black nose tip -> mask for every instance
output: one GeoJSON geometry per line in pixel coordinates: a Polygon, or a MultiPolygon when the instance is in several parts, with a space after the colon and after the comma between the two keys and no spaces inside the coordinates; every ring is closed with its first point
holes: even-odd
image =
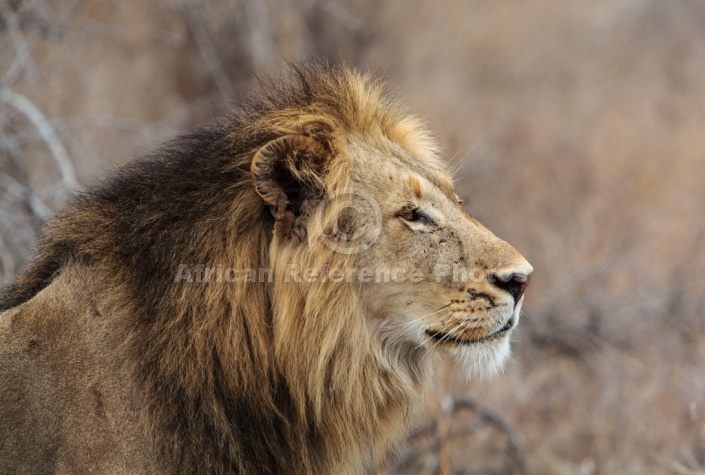
{"type": "Polygon", "coordinates": [[[489,276],[490,280],[494,285],[507,292],[514,298],[515,302],[519,301],[523,295],[531,279],[531,274],[512,273],[511,275],[501,277],[496,274],[492,274],[489,276]]]}

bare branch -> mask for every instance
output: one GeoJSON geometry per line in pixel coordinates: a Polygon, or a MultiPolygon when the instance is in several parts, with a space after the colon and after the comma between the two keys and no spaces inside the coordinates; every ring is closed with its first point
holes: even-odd
{"type": "Polygon", "coordinates": [[[70,189],[75,189],[78,185],[74,167],[65,148],[59,139],[54,128],[37,106],[24,96],[6,87],[0,86],[0,100],[11,106],[26,116],[29,121],[33,124],[46,144],[55,160],[62,175],[65,186],[70,189]]]}
{"type": "Polygon", "coordinates": [[[186,19],[187,23],[200,54],[211,74],[222,98],[228,100],[232,99],[234,95],[234,89],[216,49],[205,26],[201,13],[201,6],[192,6],[190,2],[184,1],[179,3],[186,19]]]}
{"type": "Polygon", "coordinates": [[[2,267],[2,272],[6,280],[10,278],[14,275],[16,269],[16,263],[13,255],[11,251],[10,251],[1,235],[0,236],[0,264],[2,267]]]}
{"type": "MultiPolygon", "coordinates": [[[[395,462],[389,473],[392,475],[399,473],[405,473],[408,467],[421,456],[430,452],[438,452],[441,448],[442,440],[437,439],[431,444],[415,450],[404,453],[404,456],[395,462]]],[[[482,428],[486,426],[487,422],[482,419],[452,431],[448,435],[448,439],[452,439],[472,435],[482,428]]],[[[430,433],[436,429],[435,422],[416,431],[409,438],[409,440],[415,440],[421,437],[429,437],[430,433]]]]}
{"type": "Polygon", "coordinates": [[[13,195],[21,199],[25,200],[35,216],[42,222],[46,222],[52,213],[46,205],[31,189],[23,185],[5,173],[0,174],[0,185],[13,195]]]}
{"type": "Polygon", "coordinates": [[[6,84],[11,85],[18,79],[22,71],[26,70],[31,80],[36,79],[37,73],[37,68],[31,56],[27,41],[23,33],[18,19],[7,0],[0,0],[0,16],[5,24],[11,40],[16,50],[16,57],[3,79],[6,84]]]}
{"type": "MultiPolygon", "coordinates": [[[[516,466],[516,473],[525,474],[529,473],[526,457],[520,437],[506,420],[495,412],[468,397],[462,399],[452,400],[451,412],[453,416],[464,410],[470,410],[477,414],[478,420],[461,429],[450,432],[446,437],[452,439],[457,437],[471,435],[482,427],[488,425],[494,426],[507,437],[510,455],[516,466]]],[[[390,473],[399,473],[424,453],[435,452],[441,449],[442,439],[437,436],[435,441],[424,448],[409,452],[391,468],[390,473]]],[[[408,440],[412,442],[422,437],[426,437],[435,432],[437,433],[439,428],[436,419],[429,424],[416,430],[410,435],[408,440]]]]}
{"type": "Polygon", "coordinates": [[[265,2],[254,0],[245,0],[243,7],[247,31],[249,32],[248,41],[249,52],[256,70],[262,70],[271,58],[275,49],[272,41],[273,35],[265,2]]]}
{"type": "Polygon", "coordinates": [[[514,430],[510,424],[500,415],[470,398],[465,398],[454,401],[453,413],[455,414],[461,410],[467,409],[473,411],[483,420],[492,425],[505,434],[508,440],[512,455],[517,464],[517,468],[520,473],[524,474],[528,473],[526,457],[520,437],[514,430]]]}

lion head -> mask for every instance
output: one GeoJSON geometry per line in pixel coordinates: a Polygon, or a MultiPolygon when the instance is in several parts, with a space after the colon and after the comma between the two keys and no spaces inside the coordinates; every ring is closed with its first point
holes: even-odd
{"type": "Polygon", "coordinates": [[[128,385],[148,431],[140,457],[155,457],[164,470],[177,473],[360,473],[374,469],[406,431],[409,417],[431,382],[429,352],[449,351],[474,374],[492,373],[505,361],[532,268],[520,254],[469,216],[454,191],[452,181],[432,139],[419,122],[401,111],[378,82],[345,68],[312,67],[295,71],[289,82],[269,85],[215,127],[181,137],[82,194],[48,227],[29,268],[3,296],[0,308],[30,312],[37,295],[73,267],[91,286],[90,311],[115,324],[103,348],[129,369],[128,385]]]}

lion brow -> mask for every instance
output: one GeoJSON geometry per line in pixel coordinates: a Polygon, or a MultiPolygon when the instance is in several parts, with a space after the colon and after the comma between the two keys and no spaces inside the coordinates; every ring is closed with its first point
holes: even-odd
{"type": "MultiPolygon", "coordinates": [[[[443,170],[435,170],[431,169],[431,165],[421,160],[412,154],[407,152],[404,157],[392,152],[391,156],[402,168],[411,169],[411,171],[421,176],[438,188],[447,195],[454,198],[454,191],[452,182],[449,180],[444,180],[442,176],[439,176],[438,172],[443,170]]],[[[414,185],[410,183],[415,192],[414,185]]]]}

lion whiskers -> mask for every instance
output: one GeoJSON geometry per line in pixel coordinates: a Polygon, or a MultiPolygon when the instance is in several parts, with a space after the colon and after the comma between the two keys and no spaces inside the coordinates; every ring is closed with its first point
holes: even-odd
{"type": "Polygon", "coordinates": [[[451,302],[435,311],[409,321],[404,324],[410,325],[414,325],[413,324],[425,319],[438,313],[446,309],[452,305],[452,302],[451,302]]]}
{"type": "MultiPolygon", "coordinates": [[[[431,340],[431,346],[427,349],[426,354],[433,350],[441,343],[445,341],[452,336],[452,334],[465,324],[468,323],[462,320],[449,330],[448,329],[449,322],[441,325],[441,331],[446,334],[438,339],[434,339],[428,336],[424,332],[423,336],[427,339],[417,346],[417,349],[431,340]]],[[[425,329],[431,329],[429,327],[425,329]]]]}

